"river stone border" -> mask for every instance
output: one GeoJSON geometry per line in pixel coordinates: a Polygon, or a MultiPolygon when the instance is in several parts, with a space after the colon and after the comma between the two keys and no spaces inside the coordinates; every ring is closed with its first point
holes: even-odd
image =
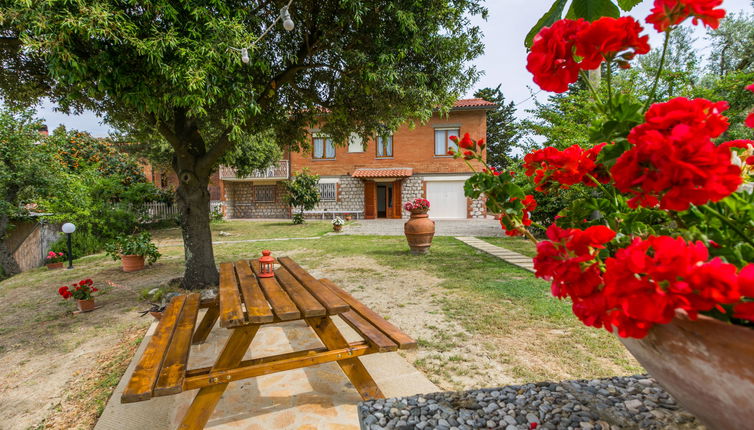
{"type": "Polygon", "coordinates": [[[457,392],[443,392],[399,398],[373,400],[359,404],[359,416],[362,430],[394,429],[399,430],[447,430],[490,429],[521,430],[539,429],[558,430],[672,429],[701,430],[705,429],[694,416],[680,409],[673,398],[667,393],[647,374],[603,379],[535,383],[457,392]]]}

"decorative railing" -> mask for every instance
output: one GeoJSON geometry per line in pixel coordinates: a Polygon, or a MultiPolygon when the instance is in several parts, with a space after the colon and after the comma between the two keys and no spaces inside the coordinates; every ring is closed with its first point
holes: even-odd
{"type": "Polygon", "coordinates": [[[288,160],[280,160],[277,164],[265,169],[256,170],[247,176],[238,176],[235,168],[225,166],[221,166],[219,170],[220,179],[225,180],[241,180],[264,179],[288,179],[290,171],[288,160]]]}

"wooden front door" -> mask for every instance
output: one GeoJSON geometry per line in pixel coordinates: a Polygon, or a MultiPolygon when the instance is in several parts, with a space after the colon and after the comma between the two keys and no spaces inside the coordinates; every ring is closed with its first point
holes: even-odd
{"type": "Polygon", "coordinates": [[[373,181],[364,181],[364,219],[375,219],[377,215],[377,206],[376,183],[373,181]]]}
{"type": "Polygon", "coordinates": [[[392,211],[389,216],[391,218],[402,218],[402,205],[401,184],[402,180],[397,180],[393,183],[392,190],[393,194],[392,203],[392,211]]]}

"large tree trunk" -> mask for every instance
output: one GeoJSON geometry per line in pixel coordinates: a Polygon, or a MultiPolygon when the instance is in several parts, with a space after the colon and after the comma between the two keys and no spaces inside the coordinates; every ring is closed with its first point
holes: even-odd
{"type": "Polygon", "coordinates": [[[176,169],[180,182],[177,192],[177,200],[181,213],[181,224],[185,256],[185,270],[182,285],[184,289],[197,289],[206,288],[218,285],[219,275],[215,264],[210,226],[210,195],[208,190],[209,174],[180,168],[177,164],[176,169]]]}
{"type": "Polygon", "coordinates": [[[21,272],[20,266],[13,256],[11,250],[6,245],[4,241],[9,222],[7,215],[2,215],[0,218],[0,267],[2,268],[2,272],[0,275],[11,276],[21,272]]]}

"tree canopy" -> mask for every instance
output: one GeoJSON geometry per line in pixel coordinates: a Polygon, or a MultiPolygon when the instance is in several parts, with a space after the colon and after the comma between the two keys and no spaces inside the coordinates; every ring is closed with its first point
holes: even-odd
{"type": "MultiPolygon", "coordinates": [[[[178,1],[55,0],[33,3],[23,0],[0,0],[0,62],[4,68],[0,78],[1,96],[20,102],[48,96],[66,110],[91,109],[116,126],[159,136],[169,144],[172,165],[181,181],[176,196],[183,213],[181,218],[186,260],[184,287],[197,288],[218,282],[209,232],[209,195],[206,189],[210,174],[234,146],[270,132],[277,143],[294,149],[302,143],[309,128],[328,115],[323,131],[342,143],[353,131],[368,137],[382,127],[395,128],[407,119],[427,119],[439,105],[446,109],[478,76],[470,61],[482,52],[479,29],[470,23],[473,15],[487,15],[479,0],[443,0],[428,2],[377,0],[300,0],[293,2],[290,11],[296,26],[288,33],[275,21],[285,1],[275,0],[256,2],[190,0],[178,1]],[[250,47],[248,65],[232,48],[250,47]]],[[[239,165],[249,160],[238,156],[239,165]]]]}

